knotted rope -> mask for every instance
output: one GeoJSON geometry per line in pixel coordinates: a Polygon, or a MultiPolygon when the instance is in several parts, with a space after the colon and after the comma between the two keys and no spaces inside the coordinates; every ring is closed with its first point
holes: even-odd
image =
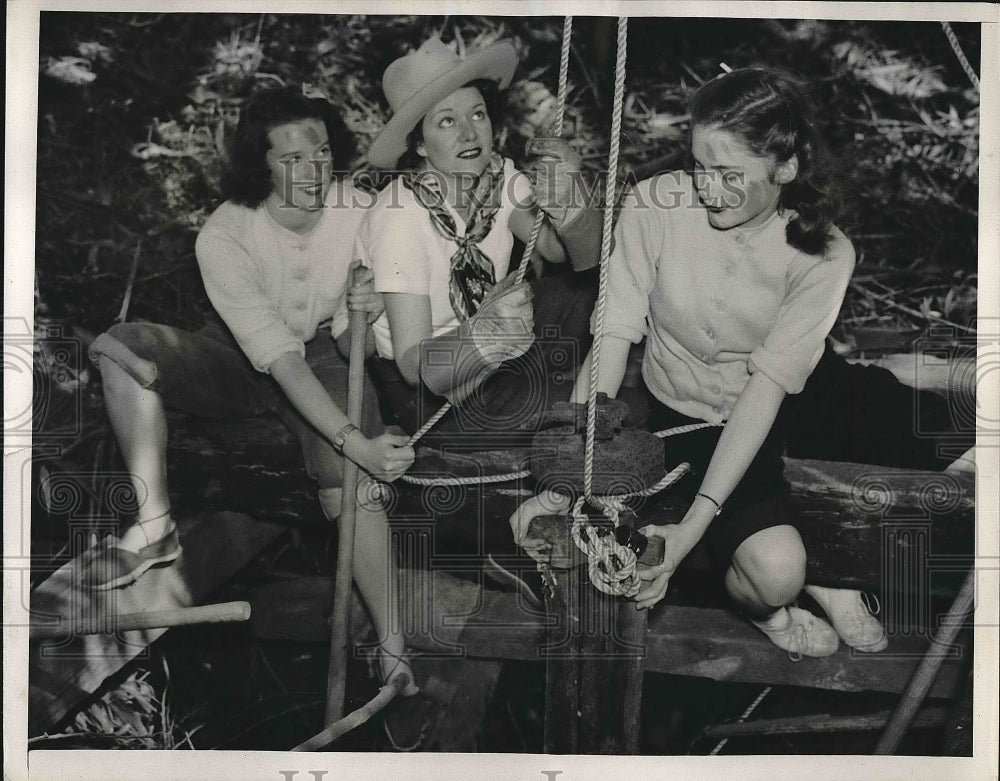
{"type": "MultiPolygon", "coordinates": [[[[627,17],[618,17],[615,74],[609,156],[605,186],[603,224],[598,293],[594,317],[594,337],[592,346],[584,458],[584,492],[574,511],[573,539],[588,556],[588,573],[595,588],[610,595],[634,596],[639,591],[639,579],[635,569],[635,553],[617,542],[613,535],[599,535],[579,511],[584,500],[600,508],[617,528],[619,521],[619,512],[625,497],[593,497],[593,474],[600,353],[607,296],[607,281],[612,238],[613,206],[615,202],[625,80],[627,44],[627,17]],[[585,550],[581,541],[584,535],[588,541],[585,550]]],[[[689,467],[683,463],[673,474],[677,473],[673,480],[678,479],[689,467]]]]}

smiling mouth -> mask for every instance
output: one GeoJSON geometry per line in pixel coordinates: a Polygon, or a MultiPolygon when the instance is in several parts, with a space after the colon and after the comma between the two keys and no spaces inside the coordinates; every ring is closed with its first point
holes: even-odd
{"type": "Polygon", "coordinates": [[[480,156],[483,150],[479,147],[470,149],[464,150],[458,153],[457,157],[468,160],[469,159],[474,159],[480,156]]]}

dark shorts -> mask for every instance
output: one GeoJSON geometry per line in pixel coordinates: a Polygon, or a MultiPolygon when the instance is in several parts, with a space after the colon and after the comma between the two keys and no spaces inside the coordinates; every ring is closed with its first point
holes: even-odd
{"type": "MultiPolygon", "coordinates": [[[[783,455],[798,458],[849,462],[939,471],[975,444],[975,428],[954,412],[954,400],[930,391],[919,391],[902,384],[886,369],[849,364],[828,348],[800,394],[786,397],[771,431],[744,476],[704,536],[710,555],[717,565],[727,567],[740,543],[763,529],[786,524],[797,527],[800,522],[788,504],[789,486],[783,475],[783,455]]],[[[670,489],[690,501],[699,489],[723,428],[715,426],[664,438],[665,461],[668,470],[682,462],[689,462],[692,471],[670,489]]],[[[624,390],[618,397],[630,402],[632,420],[654,431],[700,422],[664,406],[644,387],[624,390]]]]}
{"type": "MultiPolygon", "coordinates": [[[[90,350],[92,360],[103,358],[113,361],[131,375],[141,386],[157,392],[162,398],[165,408],[208,419],[231,420],[276,413],[299,440],[307,472],[325,488],[339,487],[343,481],[343,460],[327,440],[293,408],[276,382],[270,375],[256,371],[226,328],[213,322],[194,333],[152,323],[117,324],[96,339],[90,350]]],[[[346,411],[348,365],[327,333],[322,330],[306,347],[306,362],[337,405],[346,411]]],[[[367,376],[362,429],[369,437],[382,432],[374,389],[367,376]]]]}
{"type": "MultiPolygon", "coordinates": [[[[567,273],[543,277],[532,282],[535,342],[523,356],[506,362],[467,399],[447,413],[420,441],[428,446],[457,445],[465,441],[479,450],[527,446],[537,428],[540,414],[556,402],[568,400],[580,366],[590,347],[590,317],[596,297],[596,272],[567,273]]],[[[372,369],[387,412],[401,428],[412,434],[446,402],[424,386],[415,388],[407,383],[392,360],[375,359],[372,369]]]]}

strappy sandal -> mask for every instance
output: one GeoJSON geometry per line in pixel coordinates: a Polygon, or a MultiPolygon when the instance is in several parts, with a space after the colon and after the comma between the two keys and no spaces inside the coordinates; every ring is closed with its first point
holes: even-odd
{"type": "Polygon", "coordinates": [[[94,558],[89,562],[83,575],[84,583],[94,591],[106,591],[127,586],[133,583],[153,567],[171,564],[180,556],[182,550],[176,525],[172,522],[167,531],[158,539],[150,542],[136,552],[122,547],[120,537],[109,537],[104,546],[97,549],[94,558]]]}
{"type": "MultiPolygon", "coordinates": [[[[442,703],[419,688],[416,692],[405,696],[402,692],[382,711],[383,729],[394,751],[403,752],[417,751],[422,746],[428,735],[440,712],[442,703]]],[[[403,664],[410,666],[408,660],[404,657],[389,653],[380,647],[370,659],[370,664],[377,666],[377,676],[383,686],[394,677],[398,668],[403,664]],[[389,673],[383,677],[381,661],[384,654],[396,660],[389,673]]],[[[409,673],[412,683],[416,685],[411,669],[409,673]]]]}

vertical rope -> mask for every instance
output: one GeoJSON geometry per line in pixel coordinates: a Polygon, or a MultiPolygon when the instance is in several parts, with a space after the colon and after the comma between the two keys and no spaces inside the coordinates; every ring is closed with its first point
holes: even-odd
{"type": "MultiPolygon", "coordinates": [[[[568,15],[564,20],[564,24],[560,58],[556,117],[554,125],[554,134],[557,138],[562,135],[568,88],[568,71],[570,55],[573,17],[568,15]]],[[[516,272],[516,282],[522,282],[526,273],[528,265],[533,254],[544,218],[544,212],[539,208],[521,260],[516,272]]]]}
{"type": "Polygon", "coordinates": [[[615,200],[618,160],[620,148],[621,120],[624,91],[627,39],[627,17],[620,17],[618,21],[617,48],[609,158],[605,188],[604,218],[600,263],[599,292],[595,309],[594,337],[592,350],[584,465],[584,496],[592,496],[594,441],[596,422],[596,400],[601,340],[606,302],[606,289],[612,234],[613,209],[615,200]]]}
{"type": "Polygon", "coordinates": [[[956,36],[949,22],[941,20],[940,24],[960,63],[976,90],[980,92],[980,81],[978,76],[966,57],[956,36]]]}

